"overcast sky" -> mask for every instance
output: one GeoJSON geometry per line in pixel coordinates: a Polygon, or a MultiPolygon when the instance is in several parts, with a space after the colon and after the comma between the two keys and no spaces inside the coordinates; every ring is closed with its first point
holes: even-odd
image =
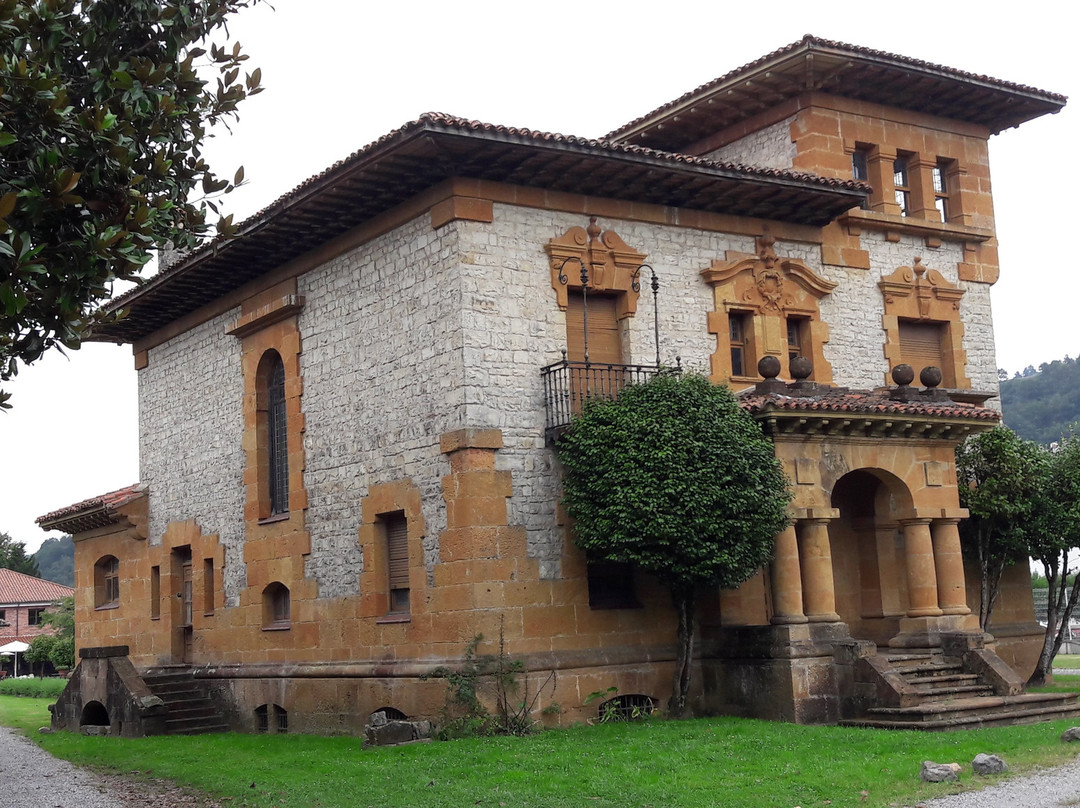
{"type": "MultiPolygon", "coordinates": [[[[1080,352],[1076,309],[1080,281],[1067,236],[1077,228],[1076,218],[1068,219],[1080,180],[1075,153],[1080,140],[1080,85],[1074,26],[1063,19],[1064,3],[941,2],[915,11],[900,6],[848,4],[767,3],[441,2],[364,3],[353,0],[274,0],[275,9],[265,5],[243,12],[231,30],[263,74],[264,92],[246,102],[231,135],[223,131],[207,152],[211,163],[225,177],[243,163],[249,183],[226,200],[238,221],[264,207],[307,178],[427,110],[490,122],[590,137],[599,136],[716,77],[810,33],[1069,95],[1075,102],[1064,111],[991,138],[991,159],[1002,274],[992,293],[999,365],[1011,372],[1080,352]]],[[[34,551],[47,536],[33,522],[39,515],[138,481],[136,376],[129,346],[88,345],[68,359],[55,355],[23,371],[12,385],[14,410],[0,416],[0,527],[34,551]]]]}

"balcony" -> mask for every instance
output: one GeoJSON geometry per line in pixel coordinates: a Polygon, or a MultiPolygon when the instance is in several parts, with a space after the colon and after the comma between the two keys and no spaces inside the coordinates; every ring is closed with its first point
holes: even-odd
{"type": "Polygon", "coordinates": [[[596,398],[614,399],[622,389],[630,385],[643,383],[661,373],[681,373],[681,365],[673,368],[654,365],[607,364],[595,362],[570,361],[565,359],[541,368],[546,406],[546,429],[549,437],[568,426],[575,415],[580,413],[586,400],[596,398]]]}

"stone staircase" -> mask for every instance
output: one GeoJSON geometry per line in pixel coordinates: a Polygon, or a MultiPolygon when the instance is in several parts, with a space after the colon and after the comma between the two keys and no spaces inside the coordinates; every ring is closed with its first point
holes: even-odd
{"type": "Polygon", "coordinates": [[[940,648],[892,650],[866,656],[856,677],[868,685],[873,679],[879,698],[872,704],[864,704],[857,714],[840,721],[843,725],[867,727],[937,731],[1040,722],[1080,716],[1080,704],[1077,693],[1024,693],[1022,681],[991,650],[973,649],[959,656],[946,656],[940,648]]]}
{"type": "Polygon", "coordinates": [[[203,685],[195,679],[189,668],[143,673],[142,678],[153,694],[161,699],[167,708],[166,729],[167,734],[189,735],[228,731],[229,728],[223,715],[203,685]]]}

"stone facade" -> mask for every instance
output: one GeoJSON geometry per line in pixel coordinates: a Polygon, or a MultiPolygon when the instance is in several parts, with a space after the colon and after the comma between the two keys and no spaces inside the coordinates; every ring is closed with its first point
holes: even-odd
{"type": "MultiPolygon", "coordinates": [[[[791,527],[778,536],[775,561],[736,591],[702,593],[694,708],[809,722],[842,718],[852,668],[835,660],[870,655],[866,647],[941,647],[942,636],[974,632],[956,525],[961,518],[951,451],[964,433],[990,427],[997,415],[979,405],[997,389],[988,287],[997,277],[984,126],[837,96],[808,93],[712,133],[687,135],[686,154],[848,180],[855,151],[866,151],[874,174],[867,205],[812,219],[802,210],[852,186],[781,173],[806,196],[772,209],[737,200],[728,211],[546,186],[463,176],[447,178],[240,283],[218,299],[202,300],[179,319],[147,325],[134,340],[139,373],[144,494],[75,535],[80,647],[125,643],[137,670],[184,663],[209,682],[237,728],[255,730],[271,711],[297,730],[362,732],[373,713],[431,719],[441,706],[443,684],[421,678],[438,664],[455,664],[473,637],[523,660],[530,685],[543,689],[536,709],[558,702],[563,722],[590,718],[587,695],[610,688],[662,703],[670,691],[675,625],[669,596],[654,579],[632,573],[634,608],[602,608],[562,510],[550,390],[540,368],[558,368],[572,340],[584,266],[594,306],[611,304],[611,332],[624,367],[679,365],[735,387],[772,437],[795,492],[791,527]],[[890,391],[890,371],[913,350],[902,336],[908,321],[938,329],[949,392],[890,391]],[[106,609],[95,596],[95,565],[110,555],[119,559],[121,598],[106,609]],[[890,169],[901,154],[912,177],[908,216],[896,207],[890,169]],[[941,222],[927,178],[942,165],[949,171],[948,217],[941,222]],[[757,360],[774,357],[779,371],[762,380],[757,360]],[[795,353],[811,359],[808,379],[796,373],[795,353]],[[280,365],[280,392],[272,392],[266,368],[280,365]]],[[[998,613],[1008,661],[1029,664],[1030,614],[1018,591],[998,613]]],[[[749,199],[777,174],[738,170],[733,200],[749,199]]],[[[556,141],[515,131],[494,138],[525,138],[525,152],[556,141]]],[[[471,122],[457,131],[487,149],[471,122]]],[[[197,272],[206,255],[168,270],[197,272]]]]}

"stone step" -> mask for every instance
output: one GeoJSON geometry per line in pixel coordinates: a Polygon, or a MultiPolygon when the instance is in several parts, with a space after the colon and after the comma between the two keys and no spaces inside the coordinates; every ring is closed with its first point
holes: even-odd
{"type": "Polygon", "coordinates": [[[222,732],[228,732],[228,727],[222,722],[217,720],[193,719],[174,720],[170,719],[166,723],[167,734],[185,735],[204,734],[222,732]]]}
{"type": "Polygon", "coordinates": [[[940,685],[946,683],[964,683],[977,682],[980,678],[978,674],[968,673],[953,673],[908,674],[901,674],[906,682],[917,687],[923,685],[940,685]]]}
{"type": "Polygon", "coordinates": [[[957,696],[969,697],[983,695],[991,697],[994,693],[992,686],[977,682],[971,684],[936,687],[921,685],[917,688],[917,694],[924,697],[929,701],[938,701],[957,696]]]}
{"type": "Polygon", "coordinates": [[[1030,693],[1011,696],[975,696],[945,700],[927,700],[911,707],[878,707],[867,710],[868,716],[914,721],[934,721],[944,717],[956,718],[977,717],[982,713],[1013,709],[1019,710],[1063,707],[1067,709],[1080,709],[1076,694],[1050,693],[1041,694],[1030,693]]]}
{"type": "Polygon", "coordinates": [[[946,731],[995,726],[1007,726],[1034,723],[1080,717],[1080,704],[1066,705],[1058,705],[1002,708],[971,715],[960,715],[942,714],[930,720],[914,720],[896,717],[886,717],[868,716],[863,718],[842,720],[839,725],[868,728],[889,729],[901,729],[925,731],[946,731]]]}
{"type": "Polygon", "coordinates": [[[190,670],[179,670],[152,673],[144,676],[143,680],[154,694],[161,699],[167,708],[166,731],[170,734],[181,734],[186,735],[228,731],[228,727],[217,705],[194,678],[190,670]]]}

